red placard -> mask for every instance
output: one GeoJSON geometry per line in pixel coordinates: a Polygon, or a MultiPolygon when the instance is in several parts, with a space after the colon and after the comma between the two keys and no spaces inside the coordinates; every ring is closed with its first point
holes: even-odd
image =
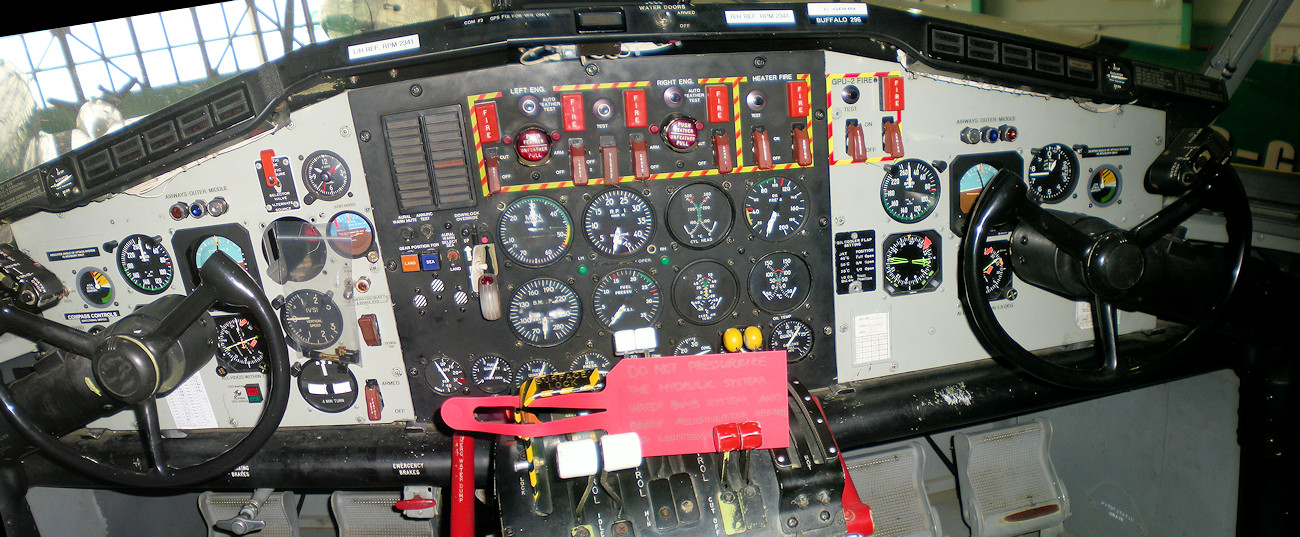
{"type": "Polygon", "coordinates": [[[561,95],[561,99],[563,120],[563,128],[565,132],[577,132],[585,130],[584,103],[582,94],[575,93],[561,95]]]}
{"type": "Polygon", "coordinates": [[[706,87],[708,112],[708,119],[710,123],[724,123],[730,121],[730,110],[728,94],[728,87],[720,85],[712,85],[706,87]]]}
{"type": "Polygon", "coordinates": [[[478,131],[480,143],[494,143],[500,140],[500,131],[497,110],[495,101],[480,103],[474,105],[474,112],[476,119],[476,126],[478,131]]]}
{"type": "Polygon", "coordinates": [[[808,83],[804,81],[787,82],[787,97],[788,113],[790,117],[795,118],[807,117],[810,113],[809,92],[808,83]]]}
{"type": "Polygon", "coordinates": [[[644,90],[623,90],[624,101],[625,125],[629,128],[645,128],[648,124],[648,120],[646,102],[646,95],[644,90]]]}

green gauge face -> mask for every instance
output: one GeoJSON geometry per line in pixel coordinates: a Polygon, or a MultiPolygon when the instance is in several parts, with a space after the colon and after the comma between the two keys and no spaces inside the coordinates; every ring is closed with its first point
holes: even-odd
{"type": "Polygon", "coordinates": [[[172,258],[164,246],[153,237],[138,234],[129,236],[119,242],[117,253],[118,268],[125,280],[134,288],[146,294],[160,294],[169,287],[174,277],[174,270],[172,258]]]}
{"type": "Polygon", "coordinates": [[[888,215],[898,222],[909,223],[918,222],[933,212],[937,205],[940,193],[940,179],[934,168],[924,161],[917,159],[906,159],[892,166],[882,181],[881,190],[881,198],[883,207],[888,215]]]}
{"type": "Polygon", "coordinates": [[[891,235],[884,243],[884,270],[885,290],[892,295],[907,294],[934,290],[939,285],[940,253],[938,236],[930,231],[891,235]]]}

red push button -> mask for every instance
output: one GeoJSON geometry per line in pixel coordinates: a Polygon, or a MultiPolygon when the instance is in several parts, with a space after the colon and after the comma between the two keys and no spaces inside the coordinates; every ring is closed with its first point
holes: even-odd
{"type": "Polygon", "coordinates": [[[474,111],[479,138],[480,143],[494,143],[499,141],[501,136],[499,125],[496,103],[493,101],[475,104],[474,111]]]}
{"type": "Polygon", "coordinates": [[[648,124],[648,119],[646,102],[646,95],[644,90],[623,90],[624,101],[625,125],[629,128],[645,128],[648,124]]]}
{"type": "Polygon", "coordinates": [[[741,443],[741,438],[739,426],[735,423],[716,425],[713,430],[715,451],[719,452],[734,451],[740,449],[741,443]]]}
{"type": "Polygon", "coordinates": [[[788,113],[790,117],[806,117],[810,114],[809,91],[808,83],[803,81],[787,82],[787,97],[788,113]]]}
{"type": "Polygon", "coordinates": [[[708,121],[711,123],[721,123],[730,121],[730,110],[728,94],[728,87],[720,85],[712,85],[706,87],[708,114],[708,121]]]}
{"type": "Polygon", "coordinates": [[[904,86],[903,77],[899,76],[884,77],[881,82],[881,111],[900,111],[904,109],[904,86]]]}
{"type": "Polygon", "coordinates": [[[579,132],[585,130],[584,102],[582,94],[561,94],[562,113],[563,119],[563,130],[566,132],[579,132]]]}

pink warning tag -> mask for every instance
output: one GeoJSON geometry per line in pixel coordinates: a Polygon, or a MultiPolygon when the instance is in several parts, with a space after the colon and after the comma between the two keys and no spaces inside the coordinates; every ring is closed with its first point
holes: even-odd
{"type": "Polygon", "coordinates": [[[590,410],[590,414],[540,423],[511,423],[478,421],[475,410],[493,408],[518,408],[520,399],[516,396],[450,398],[442,404],[441,415],[448,426],[460,431],[473,431],[530,438],[604,429],[609,434],[635,432],[641,438],[643,456],[661,456],[715,451],[714,427],[727,424],[756,424],[761,433],[760,449],[785,448],[789,443],[786,358],[784,350],[743,353],[640,358],[620,361],[605,378],[605,389],[598,392],[574,393],[538,399],[530,408],[590,410]]]}

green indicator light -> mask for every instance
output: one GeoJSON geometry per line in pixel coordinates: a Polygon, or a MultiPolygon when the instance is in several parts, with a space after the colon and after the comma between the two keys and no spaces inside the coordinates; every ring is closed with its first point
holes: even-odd
{"type": "Polygon", "coordinates": [[[660,264],[664,266],[668,266],[671,262],[670,258],[667,256],[662,256],[659,261],[660,261],[660,264]]]}
{"type": "Polygon", "coordinates": [[[584,275],[588,274],[589,270],[589,268],[588,267],[584,265],[580,265],[577,269],[578,274],[580,275],[584,275]]]}

